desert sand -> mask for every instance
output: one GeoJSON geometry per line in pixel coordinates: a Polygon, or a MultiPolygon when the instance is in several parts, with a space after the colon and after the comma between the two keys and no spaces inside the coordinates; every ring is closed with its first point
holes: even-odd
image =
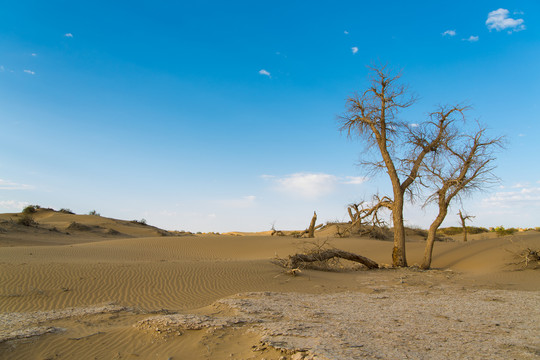
{"type": "MultiPolygon", "coordinates": [[[[306,240],[285,236],[270,236],[270,232],[190,235],[166,232],[151,226],[90,215],[74,215],[41,209],[33,216],[39,227],[14,226],[17,214],[0,214],[0,359],[370,359],[445,359],[449,358],[492,359],[540,359],[540,272],[533,266],[526,269],[516,263],[515,254],[526,248],[540,249],[540,232],[530,231],[500,238],[491,233],[474,235],[464,244],[458,235],[453,241],[435,243],[432,271],[424,271],[414,268],[365,270],[359,265],[342,263],[343,267],[330,271],[304,269],[296,276],[289,275],[271,260],[277,256],[284,257],[303,250],[306,240]]],[[[392,242],[362,238],[335,238],[331,228],[316,233],[316,241],[326,241],[334,247],[366,256],[382,264],[390,263],[392,242]]],[[[424,244],[421,238],[411,236],[407,246],[410,265],[421,262],[424,244]]]]}

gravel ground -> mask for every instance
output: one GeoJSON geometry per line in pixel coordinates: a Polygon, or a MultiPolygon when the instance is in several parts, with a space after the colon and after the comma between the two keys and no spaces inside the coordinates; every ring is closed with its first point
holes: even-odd
{"type": "Polygon", "coordinates": [[[234,309],[240,317],[252,320],[254,329],[262,334],[262,341],[268,345],[297,354],[296,358],[321,359],[540,359],[540,293],[502,290],[467,290],[457,287],[439,287],[435,289],[404,288],[387,291],[383,289],[371,294],[351,292],[321,295],[290,293],[246,293],[218,301],[234,309]]]}

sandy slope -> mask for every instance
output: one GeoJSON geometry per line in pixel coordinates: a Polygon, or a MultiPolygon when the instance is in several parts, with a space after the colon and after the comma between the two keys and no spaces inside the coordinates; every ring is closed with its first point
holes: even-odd
{"type": "MultiPolygon", "coordinates": [[[[351,292],[372,294],[377,286],[386,285],[426,289],[443,284],[465,289],[496,289],[540,292],[540,283],[537,270],[514,271],[517,267],[506,265],[514,260],[512,253],[527,247],[540,248],[540,234],[536,232],[524,233],[512,237],[494,238],[478,235],[469,242],[445,242],[435,244],[434,267],[442,270],[423,272],[404,269],[393,270],[328,272],[306,270],[298,277],[285,276],[281,269],[270,262],[275,255],[286,256],[303,248],[302,240],[287,237],[218,235],[188,236],[157,236],[155,228],[93,216],[79,216],[54,213],[41,215],[38,221],[42,227],[53,226],[63,232],[72,221],[100,227],[67,235],[51,231],[30,234],[11,232],[0,233],[0,289],[0,312],[4,314],[25,313],[71,308],[87,308],[112,302],[128,309],[124,311],[82,315],[45,321],[40,325],[57,329],[43,336],[0,342],[0,358],[169,358],[217,359],[226,358],[279,358],[278,350],[267,348],[253,352],[250,347],[258,344],[259,335],[237,326],[196,330],[178,330],[183,335],[141,331],[132,325],[154,312],[227,314],[229,310],[210,304],[238,293],[269,291],[324,294],[351,292]],[[109,236],[101,230],[112,228],[124,235],[109,236]]],[[[392,243],[367,239],[331,239],[330,243],[335,247],[365,255],[381,263],[389,263],[392,243]]],[[[408,243],[408,256],[410,264],[419,263],[424,249],[421,240],[408,243]]]]}

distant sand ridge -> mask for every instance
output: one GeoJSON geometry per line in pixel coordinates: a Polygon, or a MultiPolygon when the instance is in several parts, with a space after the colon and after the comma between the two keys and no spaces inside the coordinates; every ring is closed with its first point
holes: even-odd
{"type": "MultiPolygon", "coordinates": [[[[299,276],[291,277],[270,261],[276,254],[283,257],[297,252],[302,246],[302,239],[255,234],[181,236],[138,223],[87,215],[73,215],[43,210],[34,215],[40,227],[28,228],[14,225],[15,214],[0,214],[0,351],[0,358],[20,359],[35,358],[65,358],[232,359],[323,358],[336,359],[359,358],[503,358],[540,358],[538,317],[539,290],[538,269],[519,270],[512,255],[523,248],[540,248],[540,233],[532,231],[509,237],[475,234],[469,242],[440,242],[435,245],[433,266],[438,270],[391,269],[368,271],[345,270],[330,272],[303,270],[299,276]]],[[[321,239],[328,239],[334,247],[368,256],[381,264],[390,262],[392,243],[364,238],[332,238],[331,232],[323,230],[316,235],[321,239]]],[[[409,263],[421,262],[424,242],[420,239],[413,239],[408,243],[409,263]]]]}

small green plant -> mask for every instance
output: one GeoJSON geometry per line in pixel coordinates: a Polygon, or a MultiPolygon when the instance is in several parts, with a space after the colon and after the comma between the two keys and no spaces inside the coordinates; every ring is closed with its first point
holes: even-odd
{"type": "Polygon", "coordinates": [[[63,208],[59,210],[59,212],[67,214],[75,214],[71,209],[67,208],[63,208]]]}
{"type": "Polygon", "coordinates": [[[41,207],[38,205],[29,205],[25,207],[22,212],[24,214],[32,214],[36,212],[41,207]]]}
{"type": "Polygon", "coordinates": [[[98,216],[100,216],[99,212],[98,214],[96,210],[93,210],[89,212],[89,215],[98,216]]]}

